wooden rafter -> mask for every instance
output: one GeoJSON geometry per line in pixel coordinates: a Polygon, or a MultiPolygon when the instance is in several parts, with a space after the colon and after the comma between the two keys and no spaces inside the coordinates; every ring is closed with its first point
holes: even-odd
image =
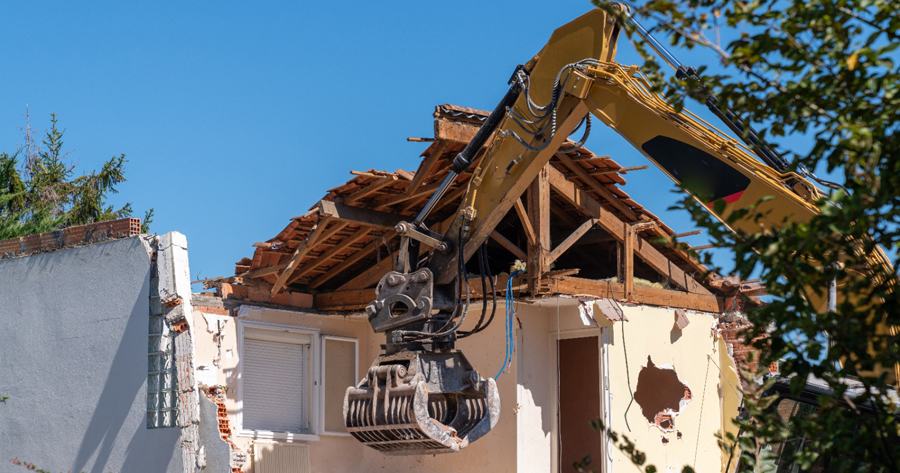
{"type": "Polygon", "coordinates": [[[367,244],[362,248],[350,255],[339,263],[311,281],[309,286],[314,289],[319,287],[323,284],[342,272],[365,257],[375,250],[378,245],[385,244],[389,243],[397,234],[388,232],[386,235],[380,235],[373,237],[372,241],[367,244]],[[384,243],[381,240],[384,239],[384,243]]]}
{"type": "Polygon", "coordinates": [[[594,178],[590,176],[588,172],[566,154],[561,152],[556,154],[556,156],[564,166],[574,172],[576,176],[616,209],[623,213],[629,220],[636,220],[639,218],[632,209],[618,198],[608,189],[594,178]]]}
{"type": "Polygon", "coordinates": [[[319,240],[321,237],[326,240],[344,228],[348,223],[340,222],[333,226],[331,230],[326,231],[326,228],[331,221],[331,217],[326,215],[320,219],[309,233],[305,241],[301,242],[291,257],[282,273],[278,276],[277,280],[272,289],[271,294],[276,295],[283,289],[292,273],[299,263],[319,240]]]}
{"type": "Polygon", "coordinates": [[[536,234],[536,241],[528,246],[527,259],[528,285],[529,291],[533,294],[537,293],[541,285],[541,276],[550,269],[550,195],[549,171],[554,170],[550,164],[545,164],[527,190],[528,209],[527,215],[531,218],[532,226],[536,234]]]}
{"type": "MultiPolygon", "coordinates": [[[[549,181],[554,190],[571,204],[578,208],[587,215],[599,219],[596,223],[622,243],[625,239],[625,228],[627,224],[610,212],[604,209],[599,202],[568,180],[556,168],[549,168],[549,181]]],[[[712,294],[706,288],[682,270],[672,261],[665,256],[641,237],[635,236],[635,253],[645,262],[677,286],[693,293],[704,294],[712,294]]]]}
{"type": "Polygon", "coordinates": [[[344,203],[349,204],[356,201],[371,195],[377,192],[383,188],[395,183],[399,179],[394,174],[389,176],[384,176],[369,184],[358,192],[355,193],[344,198],[344,203]]]}
{"type": "Polygon", "coordinates": [[[349,236],[343,239],[336,245],[330,248],[311,261],[298,268],[288,282],[288,284],[292,284],[314,269],[329,261],[337,254],[366,236],[372,231],[372,227],[362,227],[349,236]]]}
{"type": "Polygon", "coordinates": [[[527,256],[526,252],[521,249],[515,244],[509,240],[501,234],[495,230],[490,235],[490,237],[518,258],[522,260],[526,260],[527,256]]]}
{"type": "Polygon", "coordinates": [[[411,195],[421,185],[425,178],[431,174],[432,169],[447,147],[447,142],[441,141],[436,144],[431,153],[431,154],[422,161],[407,189],[406,194],[411,195]]]}
{"type": "Polygon", "coordinates": [[[566,239],[550,252],[549,257],[549,262],[552,263],[555,261],[573,245],[597,223],[598,219],[594,218],[590,218],[569,235],[566,239]]]}
{"type": "Polygon", "coordinates": [[[537,237],[533,227],[520,197],[514,204],[514,208],[526,234],[528,241],[528,243],[532,245],[537,244],[537,237]]]}

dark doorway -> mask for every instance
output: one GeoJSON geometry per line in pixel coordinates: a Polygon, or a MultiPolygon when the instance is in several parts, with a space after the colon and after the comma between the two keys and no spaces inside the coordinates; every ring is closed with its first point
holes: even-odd
{"type": "Polygon", "coordinates": [[[558,446],[560,466],[560,473],[576,473],[573,463],[581,461],[586,455],[592,458],[590,469],[599,472],[603,471],[602,442],[600,433],[591,428],[590,422],[600,417],[600,381],[598,336],[564,339],[558,341],[559,365],[559,417],[558,446]]]}

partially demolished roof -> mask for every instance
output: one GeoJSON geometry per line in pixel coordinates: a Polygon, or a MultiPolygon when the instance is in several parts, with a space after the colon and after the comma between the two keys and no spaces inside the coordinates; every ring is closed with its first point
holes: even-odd
{"type": "MultiPolygon", "coordinates": [[[[394,227],[399,221],[415,217],[448,173],[451,160],[467,144],[486,117],[488,112],[444,104],[435,109],[435,137],[409,140],[431,142],[416,172],[356,171],[348,182],[332,189],[305,214],[295,217],[277,236],[255,245],[254,256],[237,262],[234,277],[209,282],[208,287],[231,283],[271,295],[265,302],[284,304],[286,294],[331,294],[357,291],[361,303],[384,273],[390,269],[400,243],[394,227]]],[[[587,218],[604,212],[613,224],[631,227],[641,243],[634,268],[634,276],[709,297],[733,292],[741,284],[707,276],[707,269],[686,252],[655,241],[671,239],[675,232],[621,189],[626,183],[623,174],[636,168],[624,168],[608,156],[598,156],[584,147],[574,151],[555,153],[548,170],[554,192],[550,193],[551,235],[555,247],[565,246],[555,260],[555,273],[562,278],[576,274],[614,284],[619,265],[616,248],[622,236],[598,226],[581,231],[587,218]]],[[[526,249],[533,230],[522,222],[523,208],[511,211],[497,227],[490,242],[492,266],[496,264],[496,275],[518,259],[526,260],[526,249]]],[[[442,232],[460,204],[472,173],[462,173],[428,219],[433,230],[442,232]]],[[[341,310],[358,309],[360,304],[316,304],[319,308],[341,310]]],[[[532,295],[566,291],[545,281],[532,295]]],[[[246,288],[226,288],[236,299],[252,298],[246,288]]],[[[471,169],[476,167],[482,152],[471,169]]]]}

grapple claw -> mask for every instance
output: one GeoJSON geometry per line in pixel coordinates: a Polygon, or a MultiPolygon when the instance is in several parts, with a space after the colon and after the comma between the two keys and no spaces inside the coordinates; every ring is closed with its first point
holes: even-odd
{"type": "Polygon", "coordinates": [[[343,409],[345,422],[348,432],[361,442],[385,454],[400,455],[456,452],[487,433],[498,422],[500,405],[499,396],[494,379],[485,379],[478,375],[463,354],[457,351],[439,352],[402,351],[394,354],[378,356],[359,386],[347,388],[343,409]]]}

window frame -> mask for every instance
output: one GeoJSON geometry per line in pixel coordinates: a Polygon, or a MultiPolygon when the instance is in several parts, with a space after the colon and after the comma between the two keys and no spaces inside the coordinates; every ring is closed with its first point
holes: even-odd
{"type": "Polygon", "coordinates": [[[320,415],[314,411],[319,409],[320,401],[321,379],[320,361],[321,343],[320,331],[316,328],[311,327],[244,320],[239,318],[237,326],[238,332],[237,396],[236,429],[238,436],[259,439],[296,440],[314,441],[319,440],[320,415]],[[245,328],[249,328],[277,332],[289,332],[308,336],[310,340],[309,358],[310,384],[308,388],[308,406],[309,432],[285,432],[265,430],[252,430],[243,428],[243,377],[245,328]]]}
{"type": "Polygon", "coordinates": [[[325,430],[325,398],[324,394],[327,380],[325,367],[326,361],[326,340],[332,340],[342,342],[352,342],[354,346],[354,382],[358,382],[359,378],[359,339],[354,337],[327,335],[322,334],[321,337],[320,350],[321,348],[320,365],[321,381],[319,384],[320,395],[318,397],[320,401],[318,419],[318,425],[320,426],[319,435],[349,437],[353,436],[348,432],[332,431],[325,430]]]}

